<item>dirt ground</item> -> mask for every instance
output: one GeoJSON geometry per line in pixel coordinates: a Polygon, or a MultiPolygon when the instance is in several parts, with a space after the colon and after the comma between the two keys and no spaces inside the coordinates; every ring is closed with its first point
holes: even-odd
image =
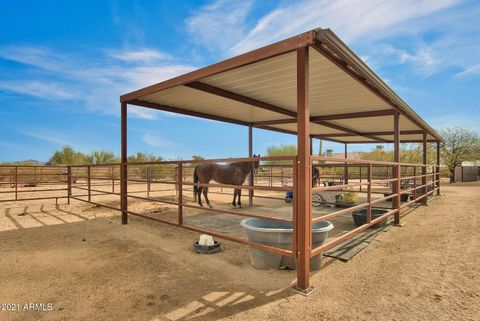
{"type": "MultiPolygon", "coordinates": [[[[295,282],[296,271],[260,271],[250,265],[247,247],[222,240],[224,251],[210,256],[193,254],[190,249],[198,234],[132,216],[128,225],[120,225],[118,214],[75,201],[72,205],[51,205],[51,201],[24,203],[5,203],[0,206],[0,277],[0,304],[19,304],[20,311],[0,311],[0,320],[194,320],[202,319],[265,320],[480,320],[480,225],[478,217],[480,213],[480,183],[443,185],[442,196],[402,217],[403,227],[395,227],[379,235],[368,248],[346,263],[325,257],[322,270],[312,273],[311,283],[317,288],[309,297],[300,296],[290,289],[295,282]],[[52,306],[50,311],[26,311],[24,303],[45,303],[45,310],[52,306]]],[[[193,211],[186,219],[209,225],[193,211]]],[[[155,215],[170,215],[171,210],[151,208],[155,215]]],[[[256,206],[258,210],[274,201],[265,200],[256,206]]],[[[278,205],[273,212],[288,211],[288,207],[278,205]]],[[[148,210],[145,205],[133,204],[133,208],[148,210]]]]}

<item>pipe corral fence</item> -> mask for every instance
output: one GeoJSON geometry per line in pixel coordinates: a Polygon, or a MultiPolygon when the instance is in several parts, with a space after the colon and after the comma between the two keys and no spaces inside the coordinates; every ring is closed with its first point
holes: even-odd
{"type": "MultiPolygon", "coordinates": [[[[121,187],[121,164],[56,166],[28,166],[0,165],[0,202],[19,202],[50,199],[68,204],[74,200],[121,212],[123,223],[127,223],[129,215],[136,216],[196,232],[209,234],[215,237],[235,242],[254,248],[296,258],[298,251],[298,223],[304,213],[298,213],[296,204],[299,191],[297,175],[297,156],[286,157],[258,157],[198,160],[169,161],[127,164],[127,173],[125,181],[127,199],[168,205],[176,210],[176,219],[167,219],[149,214],[131,210],[127,200],[126,211],[122,212],[120,185],[121,187]],[[185,209],[196,209],[206,213],[227,214],[241,217],[258,218],[292,224],[294,234],[292,249],[283,249],[256,243],[219,231],[185,223],[184,218],[185,209]],[[263,215],[254,207],[247,207],[248,211],[228,209],[201,207],[192,199],[185,198],[192,195],[194,186],[202,186],[212,189],[211,193],[226,194],[233,195],[229,190],[236,188],[249,191],[248,196],[250,205],[257,198],[283,199],[283,193],[293,191],[293,197],[290,218],[263,215]],[[261,165],[256,173],[252,175],[247,184],[240,186],[213,183],[207,184],[193,183],[193,170],[198,163],[217,162],[254,162],[252,161],[270,162],[281,161],[289,164],[275,165],[261,165]],[[107,203],[103,203],[99,198],[105,199],[105,195],[109,197],[107,203]]],[[[367,222],[328,241],[319,247],[312,248],[310,236],[310,257],[317,255],[347,240],[371,226],[392,216],[398,224],[400,212],[418,202],[425,204],[428,197],[440,192],[440,174],[438,165],[429,165],[368,161],[316,156],[310,156],[310,165],[319,169],[318,183],[310,188],[313,194],[328,191],[344,191],[362,193],[366,201],[348,208],[340,209],[312,218],[311,223],[334,218],[361,209],[367,208],[367,222]],[[372,210],[387,200],[392,200],[390,210],[380,217],[372,219],[372,210]],[[401,202],[401,194],[411,194],[410,201],[401,202]],[[373,195],[387,192],[387,196],[382,195],[374,199],[373,195]]]]}
{"type": "Polygon", "coordinates": [[[205,233],[255,248],[297,258],[297,289],[304,294],[310,293],[310,258],[335,246],[377,223],[393,216],[395,224],[400,224],[400,211],[418,202],[426,204],[428,197],[440,192],[440,146],[443,138],[422,119],[329,29],[318,28],[211,65],[120,96],[121,120],[121,145],[120,164],[43,167],[0,166],[0,184],[5,187],[1,194],[2,202],[49,199],[86,202],[121,212],[122,224],[127,224],[129,214],[197,232],[205,233]],[[188,160],[142,163],[128,163],[127,106],[134,106],[206,119],[248,127],[248,157],[204,160],[188,160]],[[191,179],[193,169],[198,162],[249,162],[259,161],[263,163],[257,175],[249,174],[247,185],[237,186],[221,184],[196,184],[209,188],[211,193],[222,194],[233,188],[248,190],[248,205],[253,205],[255,199],[281,198],[284,192],[293,192],[292,204],[286,215],[276,216],[269,212],[258,213],[258,207],[249,207],[240,211],[229,208],[201,208],[188,195],[195,185],[191,179]],[[260,218],[292,224],[294,236],[291,249],[283,249],[256,243],[232,235],[193,224],[188,218],[188,211],[200,211],[206,215],[212,214],[260,218]],[[253,157],[252,128],[297,135],[297,152],[295,156],[281,157],[253,157]],[[356,210],[367,208],[367,223],[343,233],[338,234],[319,247],[312,248],[312,223],[338,217],[356,210]],[[312,211],[312,195],[318,196],[332,191],[357,192],[363,196],[362,202],[353,207],[321,213],[312,211]],[[349,159],[347,149],[349,144],[373,144],[393,143],[393,162],[380,162],[349,159]],[[312,156],[312,139],[318,139],[344,144],[345,158],[312,156]],[[422,164],[401,163],[400,143],[422,143],[422,164]],[[156,203],[175,208],[175,217],[167,219],[161,212],[160,217],[137,208],[133,202],[156,203]],[[427,143],[436,143],[436,165],[427,165],[427,143]],[[388,211],[380,217],[372,219],[372,208],[388,207],[388,211]],[[318,167],[319,185],[312,186],[312,169],[318,167]],[[401,202],[404,194],[410,194],[411,201],[401,202]],[[115,197],[115,202],[105,201],[105,197],[115,197]],[[282,166],[270,165],[281,160],[282,166]]]}

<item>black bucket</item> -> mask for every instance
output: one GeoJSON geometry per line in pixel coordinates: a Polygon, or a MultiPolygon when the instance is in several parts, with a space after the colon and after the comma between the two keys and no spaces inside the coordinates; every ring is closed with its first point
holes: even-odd
{"type": "MultiPolygon", "coordinates": [[[[360,226],[366,224],[367,222],[367,216],[368,210],[365,208],[352,212],[352,217],[356,226],[360,226]]],[[[371,219],[373,220],[389,212],[389,210],[379,209],[372,209],[371,212],[371,219]]],[[[372,227],[376,228],[383,227],[387,225],[387,219],[385,219],[380,222],[372,226],[372,227]]]]}

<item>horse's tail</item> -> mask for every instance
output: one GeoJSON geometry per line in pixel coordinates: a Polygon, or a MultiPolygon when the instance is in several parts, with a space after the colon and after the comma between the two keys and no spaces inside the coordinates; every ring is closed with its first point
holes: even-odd
{"type": "MultiPolygon", "coordinates": [[[[194,168],[193,179],[194,184],[198,183],[199,181],[198,175],[197,172],[197,167],[199,166],[197,166],[194,168]]],[[[196,198],[198,191],[198,186],[196,185],[195,184],[193,188],[194,194],[194,199],[196,202],[196,198]]]]}

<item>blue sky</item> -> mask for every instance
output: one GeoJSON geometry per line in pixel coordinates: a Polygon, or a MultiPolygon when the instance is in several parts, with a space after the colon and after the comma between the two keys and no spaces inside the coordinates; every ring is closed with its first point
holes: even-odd
{"type": "MultiPolygon", "coordinates": [[[[27,159],[47,160],[52,152],[68,144],[83,152],[104,149],[119,153],[119,95],[316,27],[330,27],[433,127],[464,126],[480,132],[479,116],[480,80],[480,1],[443,0],[429,1],[414,0],[392,1],[367,0],[357,1],[138,1],[31,1],[5,0],[0,2],[0,104],[0,162],[27,159]]],[[[190,158],[194,153],[209,157],[247,156],[247,128],[132,107],[129,111],[129,153],[140,151],[158,154],[167,158],[190,158]]],[[[295,136],[254,130],[254,152],[264,153],[269,144],[295,143],[295,136]]],[[[341,151],[343,146],[326,142],[326,147],[341,151]]],[[[351,146],[350,151],[369,147],[351,146]]]]}

